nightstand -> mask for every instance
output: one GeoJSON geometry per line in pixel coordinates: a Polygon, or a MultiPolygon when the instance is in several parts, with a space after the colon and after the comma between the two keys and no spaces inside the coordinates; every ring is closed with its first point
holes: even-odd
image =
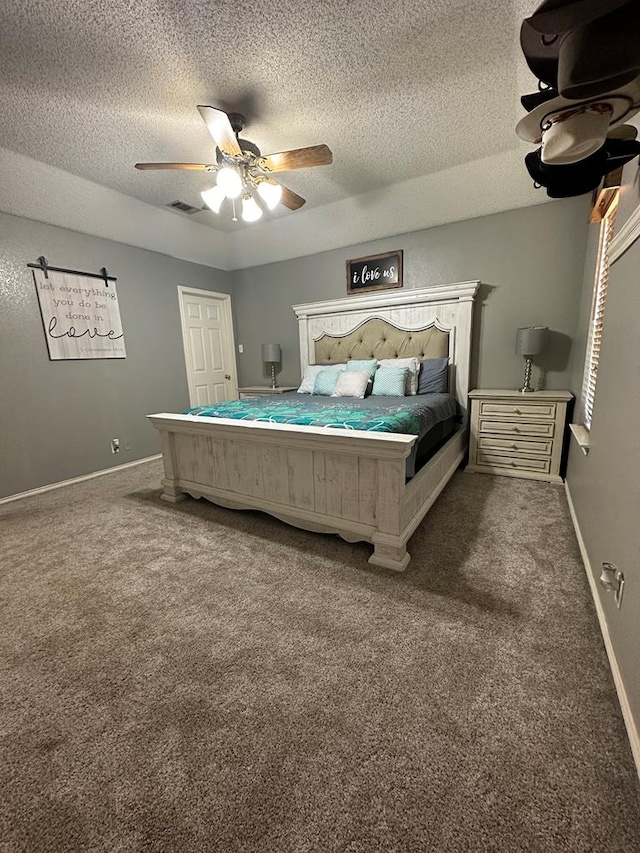
{"type": "Polygon", "coordinates": [[[560,469],[568,404],[574,397],[569,391],[539,391],[527,393],[511,390],[472,390],[469,395],[471,402],[471,421],[469,463],[465,471],[563,483],[560,469]]]}
{"type": "Polygon", "coordinates": [[[249,386],[238,388],[238,394],[240,399],[256,397],[265,395],[280,394],[292,391],[296,391],[298,386],[279,386],[275,388],[264,386],[249,386]]]}

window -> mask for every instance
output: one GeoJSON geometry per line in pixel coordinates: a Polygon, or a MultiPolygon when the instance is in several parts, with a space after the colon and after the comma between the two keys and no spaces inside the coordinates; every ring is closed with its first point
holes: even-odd
{"type": "Polygon", "coordinates": [[[600,238],[597,258],[595,280],[584,373],[582,393],[582,421],[587,429],[591,429],[601,347],[603,325],[609,273],[609,252],[614,230],[615,208],[601,222],[600,238]]]}

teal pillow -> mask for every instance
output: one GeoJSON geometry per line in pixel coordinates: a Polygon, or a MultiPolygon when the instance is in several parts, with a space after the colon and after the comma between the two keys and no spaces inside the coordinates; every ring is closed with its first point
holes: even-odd
{"type": "Polygon", "coordinates": [[[404,397],[409,370],[405,367],[401,368],[387,367],[389,368],[378,368],[375,373],[372,394],[372,396],[385,396],[404,397]]]}
{"type": "Polygon", "coordinates": [[[318,372],[316,376],[313,391],[314,395],[331,396],[335,389],[339,377],[343,370],[341,369],[329,368],[318,372]]]}
{"type": "Polygon", "coordinates": [[[377,359],[370,360],[348,360],[346,369],[349,371],[367,372],[372,377],[376,370],[377,366],[377,359]]]}

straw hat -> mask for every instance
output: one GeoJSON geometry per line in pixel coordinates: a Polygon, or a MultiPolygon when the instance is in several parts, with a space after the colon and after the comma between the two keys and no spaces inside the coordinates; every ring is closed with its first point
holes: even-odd
{"type": "Polygon", "coordinates": [[[610,131],[640,111],[640,77],[631,83],[597,99],[579,102],[559,96],[539,105],[520,121],[516,127],[516,134],[525,141],[542,145],[542,159],[545,163],[558,165],[574,163],[589,156],[601,147],[610,131]]]}

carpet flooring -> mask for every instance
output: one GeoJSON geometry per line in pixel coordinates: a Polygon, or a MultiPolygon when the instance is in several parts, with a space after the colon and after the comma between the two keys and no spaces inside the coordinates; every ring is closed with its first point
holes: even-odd
{"type": "Polygon", "coordinates": [[[370,546],[297,530],[262,514],[233,512],[191,499],[174,507],[159,500],[160,465],[156,462],[0,507],[0,849],[2,853],[242,851],[248,853],[426,853],[545,851],[576,853],[635,853],[640,850],[639,784],[561,486],[458,472],[410,542],[413,560],[403,576],[367,565],[370,546]]]}

